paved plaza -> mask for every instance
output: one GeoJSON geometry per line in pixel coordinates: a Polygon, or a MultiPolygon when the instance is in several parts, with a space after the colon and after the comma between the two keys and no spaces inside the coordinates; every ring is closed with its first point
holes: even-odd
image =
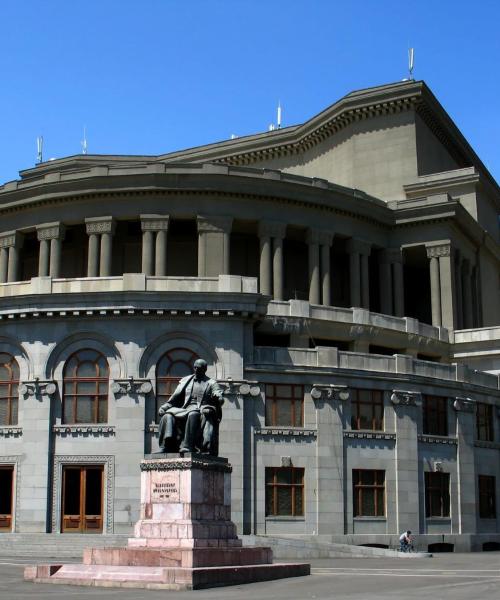
{"type": "Polygon", "coordinates": [[[92,598],[134,600],[166,598],[188,600],[203,598],[205,600],[223,600],[236,598],[240,600],[279,600],[304,599],[325,600],[330,598],[356,600],[369,598],[375,600],[390,598],[452,600],[500,600],[500,552],[467,554],[439,554],[430,559],[325,559],[312,561],[312,576],[268,582],[189,592],[155,591],[113,588],[85,588],[61,585],[34,584],[23,581],[23,565],[44,561],[30,558],[3,559],[0,563],[0,599],[5,600],[56,600],[66,598],[73,600],[92,598]]]}

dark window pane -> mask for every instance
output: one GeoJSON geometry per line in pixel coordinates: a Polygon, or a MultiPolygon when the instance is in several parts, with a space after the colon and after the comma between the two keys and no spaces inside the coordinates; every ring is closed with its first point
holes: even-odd
{"type": "Polygon", "coordinates": [[[19,398],[15,397],[11,399],[11,412],[10,425],[17,425],[18,423],[18,399],[19,398]]]}
{"type": "Polygon", "coordinates": [[[292,403],[288,401],[276,401],[276,420],[275,425],[282,425],[284,426],[292,424],[292,403]]]}
{"type": "Polygon", "coordinates": [[[94,401],[93,397],[89,397],[79,396],[77,402],[77,411],[75,422],[78,423],[89,423],[94,422],[94,414],[93,409],[94,405],[94,401]]]}
{"type": "Polygon", "coordinates": [[[65,515],[80,515],[80,469],[73,469],[65,468],[64,477],[64,486],[63,509],[65,515]]]}
{"type": "Polygon", "coordinates": [[[86,478],[85,511],[85,515],[101,515],[102,511],[101,505],[102,491],[102,470],[93,468],[94,469],[87,468],[85,474],[86,478]]]}
{"type": "Polygon", "coordinates": [[[303,491],[302,487],[296,487],[295,490],[295,515],[300,516],[304,515],[303,504],[303,491]]]}
{"type": "Polygon", "coordinates": [[[276,474],[276,483],[285,484],[291,484],[292,482],[292,470],[288,468],[283,468],[281,469],[277,469],[276,474]]]}
{"type": "Polygon", "coordinates": [[[84,378],[94,378],[98,376],[98,372],[97,365],[92,362],[84,362],[79,364],[77,371],[77,376],[84,378]]]}
{"type": "Polygon", "coordinates": [[[374,516],[375,514],[374,489],[364,489],[362,494],[362,498],[361,505],[362,515],[367,516],[374,516]]]}
{"type": "Polygon", "coordinates": [[[8,400],[4,399],[0,399],[0,425],[9,425],[8,419],[9,413],[9,405],[8,400]]]}
{"type": "Polygon", "coordinates": [[[291,489],[287,488],[277,487],[277,496],[278,494],[277,503],[278,503],[277,510],[277,515],[292,515],[292,506],[291,489]]]}
{"type": "Polygon", "coordinates": [[[98,422],[101,423],[106,423],[107,421],[107,400],[105,399],[100,399],[98,409],[98,422]]]}
{"type": "Polygon", "coordinates": [[[275,393],[277,397],[284,398],[291,398],[292,396],[292,387],[289,385],[276,385],[275,388],[275,393]]]}

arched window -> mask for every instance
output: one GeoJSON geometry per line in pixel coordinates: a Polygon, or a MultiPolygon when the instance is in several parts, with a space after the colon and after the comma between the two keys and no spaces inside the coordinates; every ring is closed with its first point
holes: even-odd
{"type": "Polygon", "coordinates": [[[90,349],[86,349],[77,352],[70,357],[64,368],[64,375],[63,412],[62,423],[107,423],[108,401],[108,390],[109,368],[106,358],[99,352],[90,349]]]}
{"type": "Polygon", "coordinates": [[[14,357],[6,353],[0,353],[0,426],[11,425],[17,425],[18,421],[18,395],[19,373],[19,367],[14,357]]]}
{"type": "Polygon", "coordinates": [[[159,361],[156,367],[156,416],[158,419],[158,409],[163,403],[167,402],[181,378],[193,373],[193,367],[194,363],[199,357],[193,352],[187,349],[181,348],[175,348],[165,353],[159,361]]]}

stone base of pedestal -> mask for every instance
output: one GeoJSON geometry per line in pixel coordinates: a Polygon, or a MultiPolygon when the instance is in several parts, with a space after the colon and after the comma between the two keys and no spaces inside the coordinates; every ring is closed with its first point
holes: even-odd
{"type": "Polygon", "coordinates": [[[41,565],[25,568],[25,579],[41,583],[58,583],[93,586],[180,589],[197,589],[308,575],[310,571],[310,564],[272,564],[272,549],[265,547],[243,547],[230,516],[230,478],[231,468],[226,459],[194,455],[147,459],[141,462],[141,517],[135,526],[135,537],[130,538],[126,548],[89,548],[84,551],[83,564],[41,565]]]}
{"type": "Polygon", "coordinates": [[[45,583],[102,587],[144,588],[151,589],[192,590],[214,587],[226,586],[300,576],[310,575],[310,564],[278,564],[261,565],[240,565],[194,568],[98,565],[71,564],[59,565],[41,565],[25,568],[24,579],[39,583],[45,583]]]}

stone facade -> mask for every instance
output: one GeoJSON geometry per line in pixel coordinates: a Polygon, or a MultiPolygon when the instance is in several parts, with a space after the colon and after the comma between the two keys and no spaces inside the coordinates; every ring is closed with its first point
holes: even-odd
{"type": "Polygon", "coordinates": [[[100,514],[80,515],[104,533],[128,533],[139,515],[139,464],[145,453],[157,450],[156,402],[168,385],[168,361],[179,351],[208,360],[209,373],[226,388],[220,452],[233,466],[232,516],[241,533],[308,536],[360,544],[383,544],[408,527],[427,543],[446,542],[465,549],[500,540],[500,519],[496,517],[499,492],[500,406],[499,187],[423,82],[405,82],[352,93],[303,125],[157,157],[76,156],[43,163],[21,173],[21,179],[0,186],[0,351],[4,367],[0,388],[7,406],[0,429],[0,474],[13,488],[1,529],[20,532],[61,532],[70,516],[64,485],[70,469],[92,467],[102,474],[100,514]],[[92,393],[79,392],[78,367],[82,350],[104,358],[92,393]],[[75,417],[80,393],[93,403],[87,418],[75,417]]]}

